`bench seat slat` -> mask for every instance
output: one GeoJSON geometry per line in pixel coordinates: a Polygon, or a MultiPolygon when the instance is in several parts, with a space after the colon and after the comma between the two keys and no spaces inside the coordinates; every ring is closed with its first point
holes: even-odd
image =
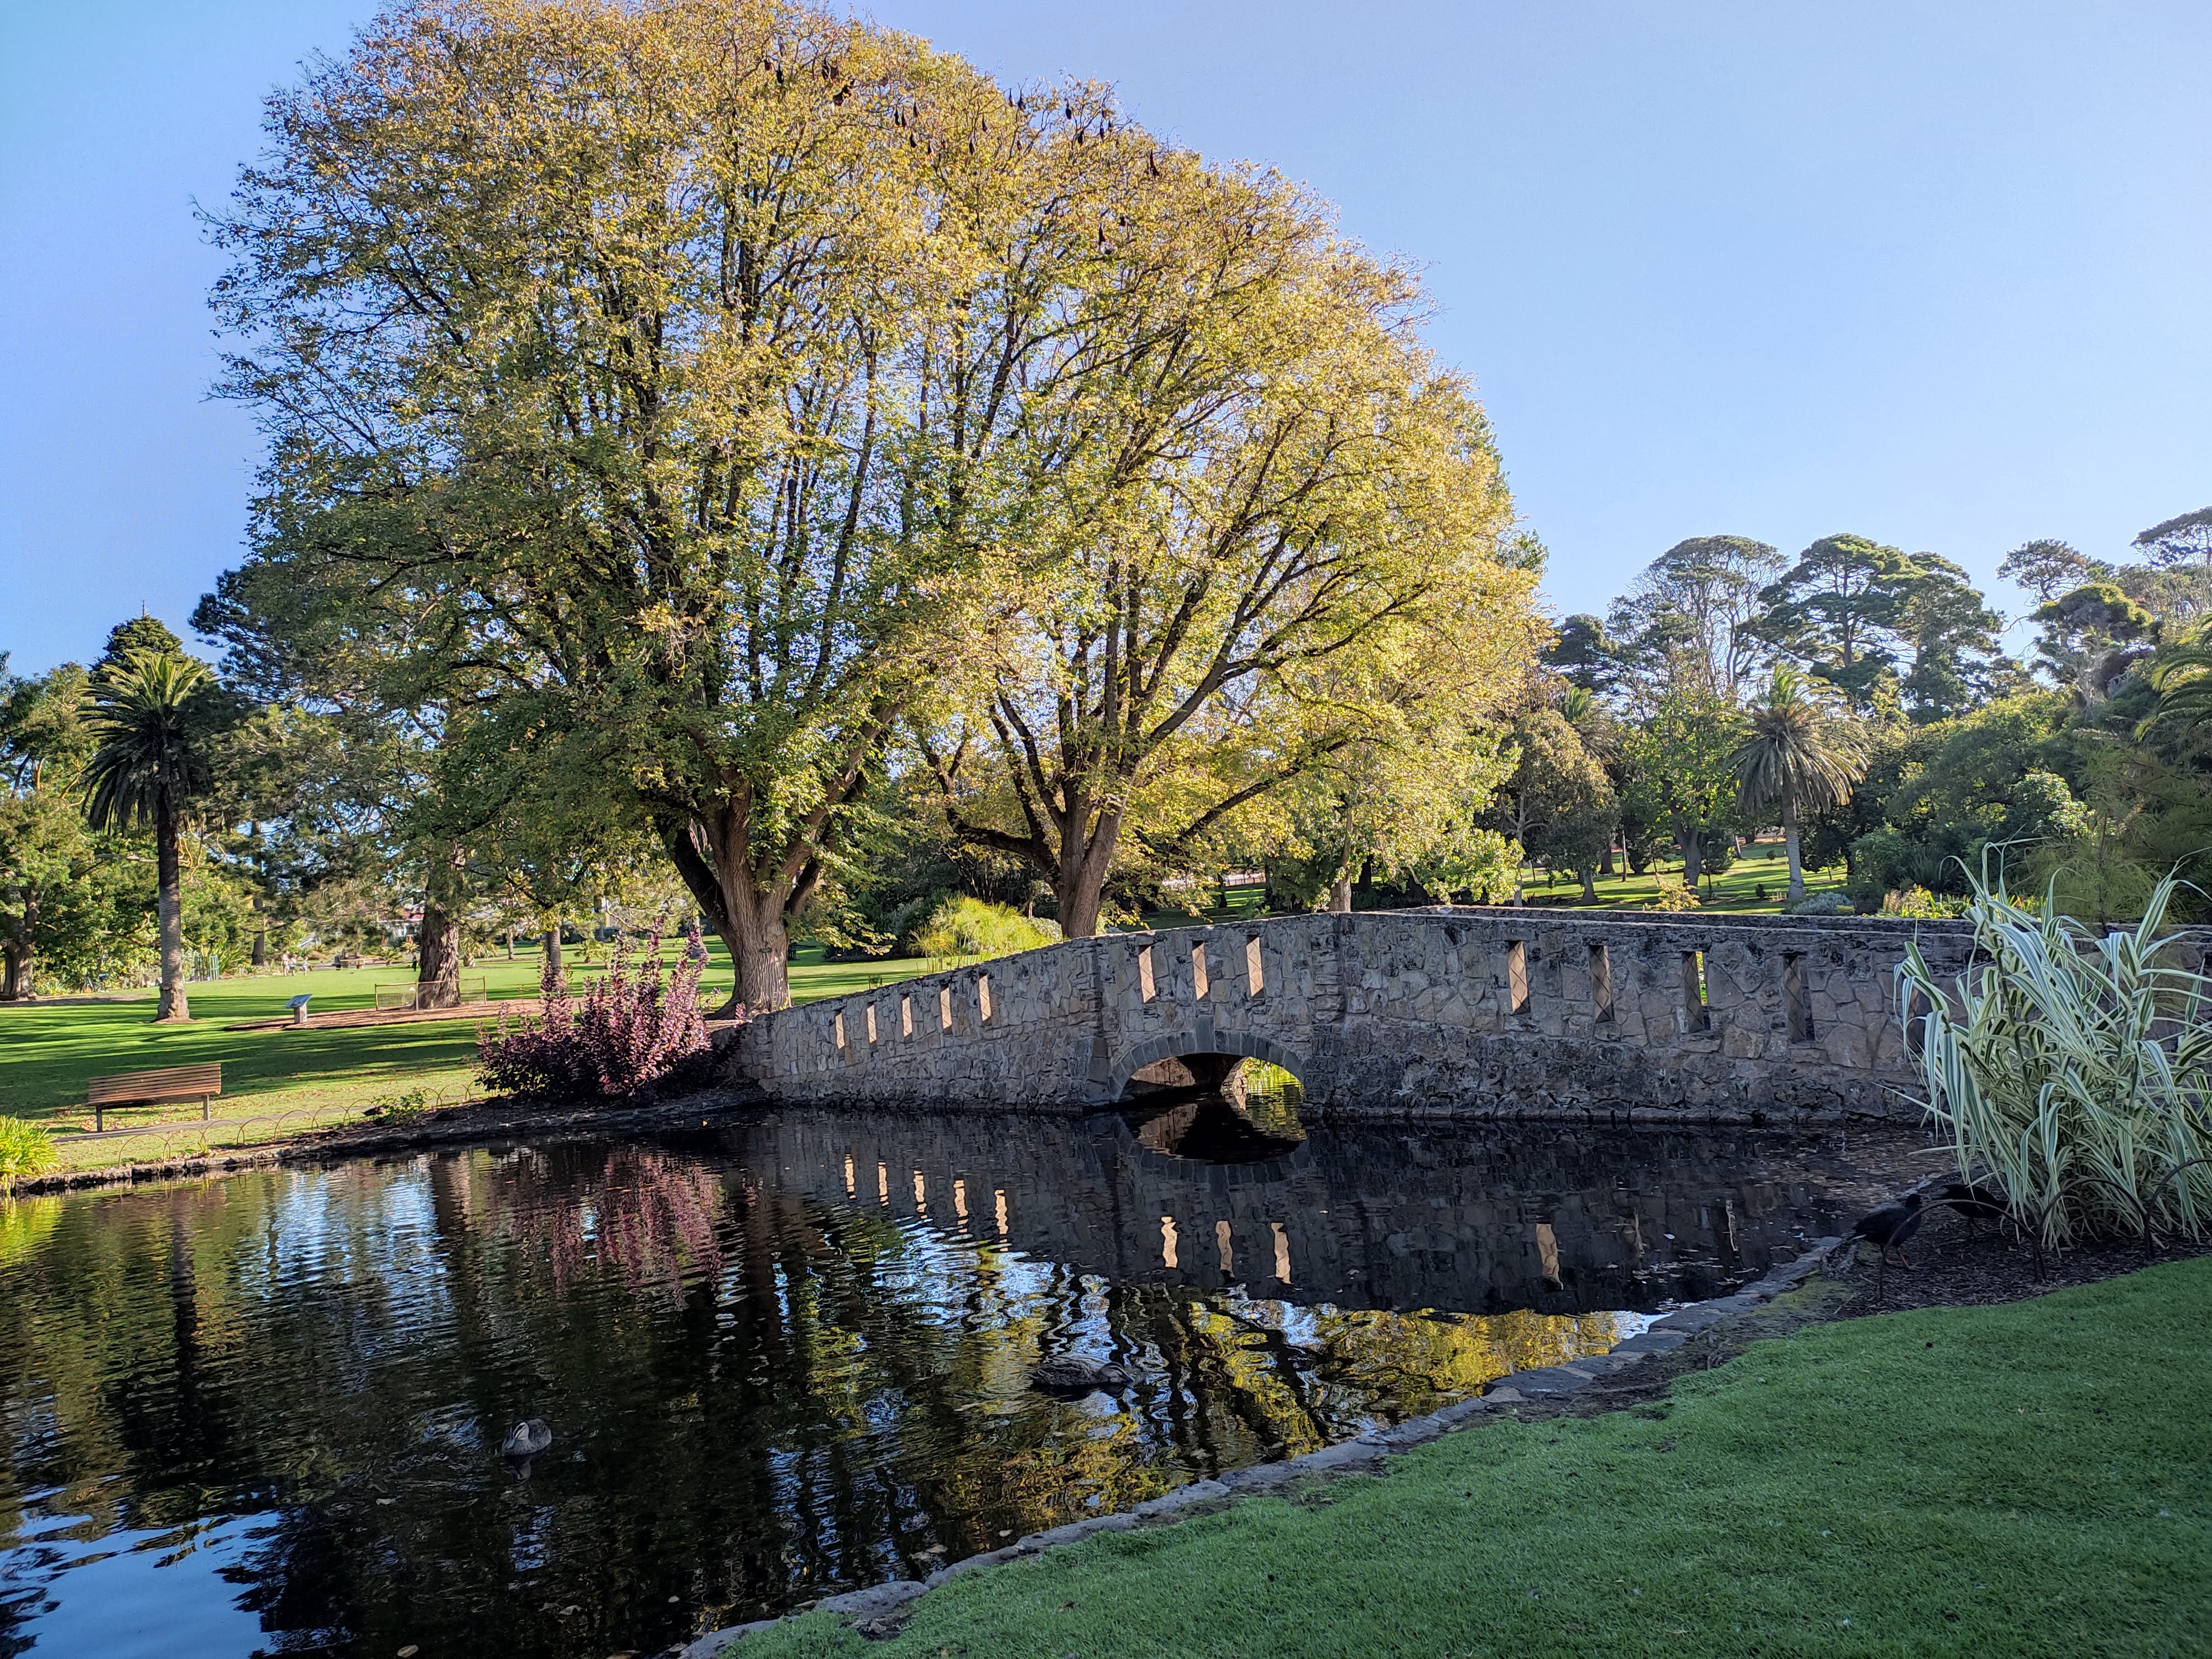
{"type": "Polygon", "coordinates": [[[100,1077],[88,1080],[87,1104],[157,1103],[175,1100],[198,1099],[221,1093],[221,1066],[219,1062],[100,1077]]]}

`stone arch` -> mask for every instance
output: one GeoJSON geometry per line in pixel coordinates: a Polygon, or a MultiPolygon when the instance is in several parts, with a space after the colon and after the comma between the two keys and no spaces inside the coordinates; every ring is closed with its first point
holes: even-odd
{"type": "Polygon", "coordinates": [[[1263,1036],[1217,1030],[1205,1039],[1195,1030],[1186,1030],[1155,1036],[1130,1048],[1114,1059],[1105,1100],[1117,1102],[1125,1097],[1135,1073],[1161,1060],[1203,1054],[1221,1054],[1257,1059],[1284,1069],[1304,1084],[1309,1074],[1310,1064],[1304,1056],[1263,1036]]]}

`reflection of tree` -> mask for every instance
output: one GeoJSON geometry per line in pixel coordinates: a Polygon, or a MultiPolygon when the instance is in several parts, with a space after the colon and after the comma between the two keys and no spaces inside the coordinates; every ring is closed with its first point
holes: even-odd
{"type": "Polygon", "coordinates": [[[704,1616],[726,1623],[941,1560],[1081,1515],[1126,1508],[1184,1479],[1321,1444],[1522,1366],[1607,1345],[1606,1321],[1525,1315],[1472,1319],[1303,1308],[1187,1285],[1106,1282],[874,1203],[873,1182],[816,1199],[781,1173],[792,1156],[771,1125],[694,1146],[577,1144],[356,1164],[61,1205],[0,1258],[0,1415],[12,1436],[0,1473],[0,1527],[32,1490],[106,1527],[180,1524],[199,1516],[258,1511],[246,1596],[277,1650],[326,1642],[362,1650],[586,1656],[672,1644],[704,1616]],[[1062,1351],[1113,1355],[1139,1376],[1122,1401],[1053,1400],[1027,1386],[1038,1359],[1062,1351]],[[519,1483],[496,1457],[498,1434],[530,1414],[554,1425],[556,1449],[519,1483]]]}
{"type": "Polygon", "coordinates": [[[647,1146],[618,1143],[606,1148],[596,1180],[573,1176],[550,1193],[539,1187],[522,1203],[510,1186],[508,1222],[514,1231],[542,1239],[549,1248],[556,1289],[565,1291],[586,1266],[595,1261],[617,1267],[633,1288],[658,1283],[680,1301],[688,1281],[720,1276],[725,1261],[719,1233],[725,1199],[720,1171],[695,1158],[647,1146]]]}
{"type": "Polygon", "coordinates": [[[1468,1394],[1514,1370],[1534,1369],[1607,1351],[1620,1340],[1616,1320],[1610,1314],[1550,1315],[1525,1310],[1498,1315],[1462,1316],[1331,1310],[1311,1320],[1319,1338],[1317,1373],[1330,1383],[1389,1403],[1395,1414],[1414,1415],[1432,1409],[1445,1398],[1468,1394]]]}

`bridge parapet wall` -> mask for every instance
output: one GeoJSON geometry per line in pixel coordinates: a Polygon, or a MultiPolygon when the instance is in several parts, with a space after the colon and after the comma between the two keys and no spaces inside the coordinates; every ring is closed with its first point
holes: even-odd
{"type": "Polygon", "coordinates": [[[1911,1079],[1895,1000],[1895,969],[1916,938],[1940,974],[1963,967],[1972,940],[1965,924],[1874,919],[1740,918],[1461,908],[1290,918],[1072,942],[779,1012],[747,1029],[739,1065],[776,1098],[792,1103],[1015,1106],[1073,1111],[1120,1097],[1134,1073],[1164,1058],[1197,1054],[1249,1054],[1282,1064],[1301,1078],[1310,1110],[1342,1115],[1625,1115],[1737,1121],[1893,1115],[1911,1079]]]}

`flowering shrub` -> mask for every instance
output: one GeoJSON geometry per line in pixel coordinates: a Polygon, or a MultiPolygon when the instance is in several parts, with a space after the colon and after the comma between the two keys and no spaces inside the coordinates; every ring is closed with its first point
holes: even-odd
{"type": "Polygon", "coordinates": [[[607,973],[573,997],[553,963],[541,971],[541,1013],[513,1022],[503,1012],[496,1028],[480,1028],[478,1074],[487,1087],[497,1092],[573,1098],[623,1097],[639,1094],[661,1084],[686,1082],[702,1075],[710,1050],[697,996],[702,960],[688,957],[670,973],[660,962],[658,933],[638,961],[626,939],[617,944],[607,973]]]}

